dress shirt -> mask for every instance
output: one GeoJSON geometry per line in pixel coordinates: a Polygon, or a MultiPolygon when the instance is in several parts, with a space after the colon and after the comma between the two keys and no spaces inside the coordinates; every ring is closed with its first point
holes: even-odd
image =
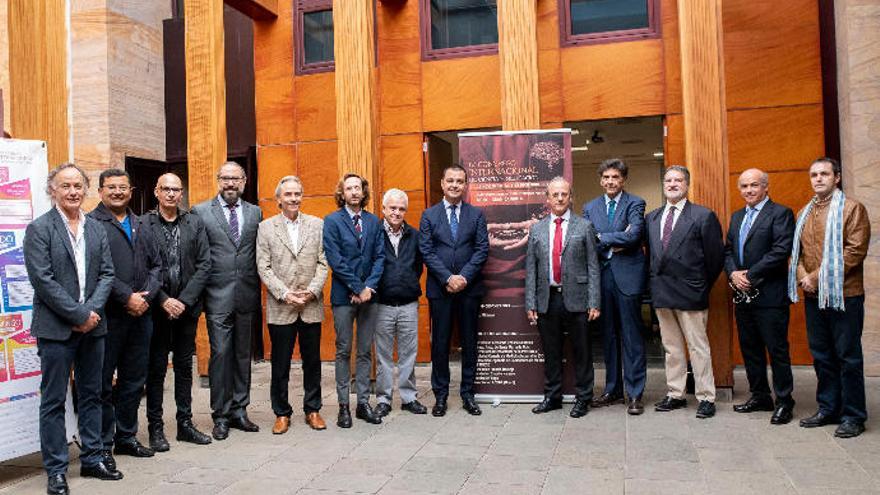
{"type": "Polygon", "coordinates": [[[74,254],[78,281],[79,289],[79,303],[84,303],[85,299],[86,277],[86,244],[84,235],[86,218],[82,211],[79,212],[78,228],[76,234],[72,232],[69,219],[61,208],[57,206],[56,207],[66,227],[73,250],[74,254]]]}
{"type": "Polygon", "coordinates": [[[388,235],[390,241],[394,249],[395,256],[399,255],[398,254],[398,248],[403,232],[403,225],[401,225],[397,232],[394,232],[391,226],[387,221],[388,220],[383,220],[385,229],[388,235]]]}
{"type": "MultiPolygon", "coordinates": [[[[617,212],[620,206],[620,200],[622,196],[622,191],[612,198],[605,194],[604,198],[606,210],[606,217],[608,213],[610,207],[610,203],[613,199],[615,202],[615,217],[617,216],[617,212]]],[[[613,250],[609,248],[606,255],[606,259],[611,259],[614,254],[613,250]]],[[[601,233],[597,234],[597,238],[601,241],[601,233]]],[[[609,219],[609,228],[612,223],[614,219],[609,219]]]]}
{"type": "MultiPolygon", "coordinates": [[[[243,217],[242,201],[240,197],[236,203],[236,213],[238,222],[239,240],[241,237],[244,220],[243,217]]],[[[228,224],[230,217],[230,209],[227,202],[218,194],[217,198],[228,224]]]]}
{"type": "MultiPolygon", "coordinates": [[[[553,279],[553,248],[555,239],[556,223],[556,219],[560,217],[550,213],[549,240],[549,272],[550,276],[549,277],[550,287],[558,286],[553,279]]],[[[563,249],[569,223],[571,212],[569,208],[561,217],[563,220],[562,225],[562,229],[563,249]]],[[[566,267],[563,266],[563,272],[566,267]]]]}
{"type": "Polygon", "coordinates": [[[299,237],[300,227],[302,223],[300,214],[297,214],[297,217],[293,220],[292,220],[285,216],[284,218],[285,224],[290,241],[293,248],[295,252],[299,250],[299,237]]]}
{"type": "MultiPolygon", "coordinates": [[[[452,211],[450,207],[454,204],[447,201],[445,197],[442,200],[448,221],[451,225],[452,220],[451,217],[452,211]]],[[[456,218],[460,223],[460,218],[462,202],[460,201],[455,204],[456,208],[455,212],[456,218]]]]}
{"type": "Polygon", "coordinates": [[[673,232],[682,211],[686,204],[688,198],[683,198],[677,203],[671,203],[667,201],[666,205],[662,214],[660,223],[661,229],[661,237],[662,235],[662,230],[665,225],[667,215],[671,206],[675,206],[672,228],[673,232]]]}

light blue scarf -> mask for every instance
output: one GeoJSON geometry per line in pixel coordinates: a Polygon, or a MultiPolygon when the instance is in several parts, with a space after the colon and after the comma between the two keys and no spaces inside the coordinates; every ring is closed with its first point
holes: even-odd
{"type": "MultiPolygon", "coordinates": [[[[845,310],[843,291],[844,277],[843,242],[843,215],[846,196],[839,187],[834,192],[830,202],[825,228],[823,251],[818,280],[818,305],[821,310],[829,308],[841,311],[845,310]]],[[[802,231],[810,212],[816,201],[815,197],[806,206],[797,221],[794,238],[793,248],[788,277],[788,287],[789,297],[793,303],[798,301],[797,267],[799,261],[802,231]]]]}

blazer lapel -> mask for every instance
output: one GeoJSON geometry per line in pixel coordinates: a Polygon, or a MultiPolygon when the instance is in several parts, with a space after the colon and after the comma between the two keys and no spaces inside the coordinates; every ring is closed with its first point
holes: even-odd
{"type": "Polygon", "coordinates": [[[229,233],[229,224],[222,209],[223,207],[215,197],[211,204],[211,210],[219,226],[226,234],[232,244],[235,245],[235,243],[232,237],[229,233]]]}
{"type": "MultiPolygon", "coordinates": [[[[565,230],[565,234],[563,240],[563,244],[562,253],[565,253],[566,250],[573,231],[576,227],[577,221],[573,212],[571,212],[569,218],[569,222],[568,226],[565,230]]],[[[547,232],[549,243],[549,229],[547,232]]]]}
{"type": "Polygon", "coordinates": [[[670,253],[675,251],[681,243],[693,225],[693,221],[690,215],[690,202],[688,201],[680,214],[671,234],[668,246],[664,253],[670,253]]]}
{"type": "MultiPolygon", "coordinates": [[[[283,245],[296,257],[297,252],[292,244],[289,236],[284,215],[279,215],[274,222],[274,227],[275,233],[283,245]]],[[[300,230],[300,236],[302,236],[302,227],[300,230]]]]}
{"type": "Polygon", "coordinates": [[[552,256],[552,253],[550,247],[549,232],[550,220],[549,222],[550,214],[538,223],[538,242],[543,246],[543,251],[546,255],[544,262],[552,256]]]}
{"type": "Polygon", "coordinates": [[[629,195],[624,191],[620,194],[615,207],[615,216],[609,224],[613,231],[615,227],[622,222],[622,218],[625,217],[624,212],[629,203],[629,195]]]}
{"type": "MultiPolygon", "coordinates": [[[[752,237],[757,228],[763,224],[768,218],[770,213],[771,201],[768,201],[753,220],[745,239],[744,248],[746,243],[747,244],[752,237]]],[[[738,238],[738,231],[737,236],[738,238]]]]}
{"type": "MultiPolygon", "coordinates": [[[[58,211],[53,209],[54,213],[53,223],[58,235],[62,240],[62,242],[66,249],[73,263],[76,264],[75,256],[68,231],[66,226],[58,211]]],[[[78,226],[81,229],[85,228],[84,223],[78,226]]]]}
{"type": "Polygon", "coordinates": [[[301,252],[303,248],[309,241],[312,234],[312,230],[310,227],[310,222],[306,222],[306,219],[301,217],[304,214],[301,213],[299,233],[299,242],[296,248],[296,253],[297,255],[301,252]]]}

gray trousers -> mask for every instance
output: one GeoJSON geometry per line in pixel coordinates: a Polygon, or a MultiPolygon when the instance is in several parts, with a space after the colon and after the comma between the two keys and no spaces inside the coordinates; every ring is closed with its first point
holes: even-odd
{"type": "Polygon", "coordinates": [[[335,374],[338,400],[339,404],[349,404],[351,373],[350,357],[354,335],[354,325],[357,321],[357,331],[356,382],[357,404],[369,403],[370,387],[370,377],[372,362],[372,349],[376,316],[376,303],[371,303],[352,305],[333,305],[332,309],[336,339],[335,374]]]}
{"type": "Polygon", "coordinates": [[[378,402],[390,404],[392,399],[394,364],[393,355],[395,335],[397,337],[398,353],[398,369],[399,375],[398,382],[399,392],[403,403],[409,403],[417,399],[414,368],[418,346],[418,300],[408,304],[399,306],[378,305],[377,320],[375,331],[375,340],[378,365],[377,369],[376,392],[378,402]]]}

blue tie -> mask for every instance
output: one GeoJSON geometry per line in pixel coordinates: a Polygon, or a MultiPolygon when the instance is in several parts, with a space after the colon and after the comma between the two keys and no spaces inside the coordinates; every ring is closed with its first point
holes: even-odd
{"type": "Polygon", "coordinates": [[[739,256],[741,264],[744,264],[744,260],[743,253],[745,241],[751,227],[756,210],[749,206],[746,210],[746,215],[741,225],[739,236],[739,256]]]}
{"type": "Polygon", "coordinates": [[[450,205],[450,228],[452,236],[452,240],[455,241],[457,240],[457,232],[459,224],[458,219],[456,213],[457,205],[450,205]]]}
{"type": "Polygon", "coordinates": [[[610,225],[613,221],[616,210],[616,200],[613,199],[609,201],[608,206],[608,213],[607,211],[608,221],[610,225]]]}

